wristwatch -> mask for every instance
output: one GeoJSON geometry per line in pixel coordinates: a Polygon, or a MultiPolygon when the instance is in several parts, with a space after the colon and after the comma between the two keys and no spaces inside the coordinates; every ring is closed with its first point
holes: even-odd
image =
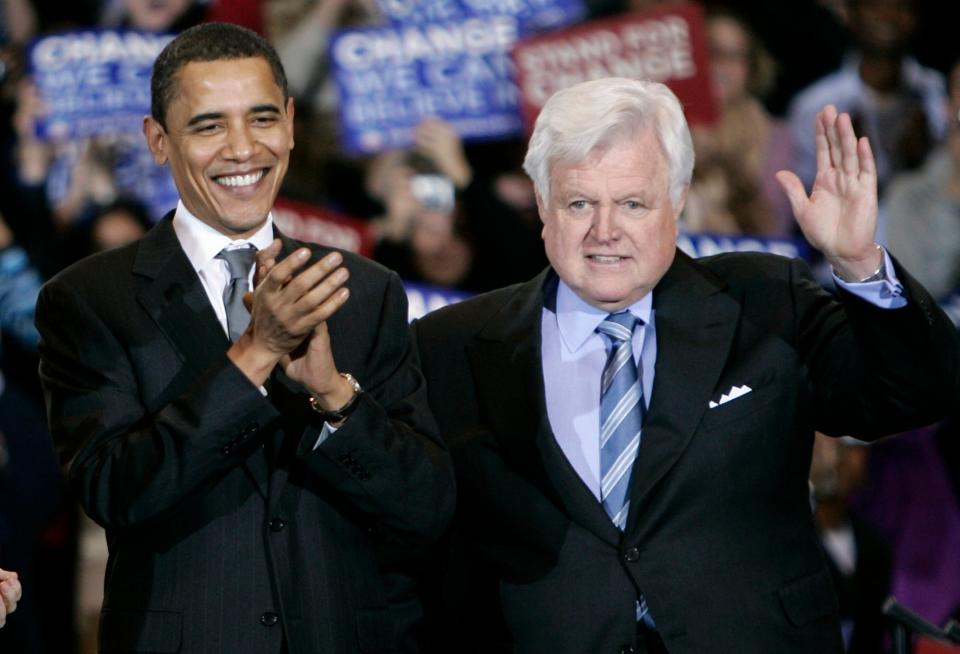
{"type": "Polygon", "coordinates": [[[328,423],[339,423],[345,421],[358,406],[363,390],[358,381],[349,373],[340,372],[339,374],[351,385],[354,393],[350,400],[343,406],[336,410],[326,410],[321,407],[316,397],[312,395],[309,396],[309,401],[310,407],[328,423]]]}

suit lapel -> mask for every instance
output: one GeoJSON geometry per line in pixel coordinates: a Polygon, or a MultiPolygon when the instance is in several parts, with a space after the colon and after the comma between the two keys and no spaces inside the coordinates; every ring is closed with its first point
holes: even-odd
{"type": "MultiPolygon", "coordinates": [[[[147,279],[136,299],[155,322],[160,331],[180,357],[179,370],[167,386],[168,392],[157,399],[157,407],[162,406],[183,390],[226,351],[229,344],[199,278],[186,256],[173,230],[171,213],[158,223],[141,241],[134,266],[134,273],[147,279]]],[[[256,452],[245,461],[243,468],[262,496],[266,499],[268,473],[265,458],[256,452]]],[[[171,365],[171,363],[158,361],[158,365],[171,365]]]]}
{"type": "Polygon", "coordinates": [[[632,533],[644,511],[644,505],[655,486],[677,461],[687,447],[706,409],[727,358],[737,326],[740,309],[739,303],[724,292],[722,282],[697,266],[689,257],[678,251],[674,263],[654,290],[657,349],[654,384],[643,428],[641,445],[632,474],[630,514],[627,531],[632,533]]]}
{"type": "Polygon", "coordinates": [[[490,322],[483,326],[467,349],[483,414],[492,428],[508,464],[518,471],[574,520],[614,546],[618,542],[619,534],[596,499],[571,466],[557,443],[548,420],[542,370],[541,347],[541,320],[545,293],[554,292],[556,279],[550,269],[520,287],[490,322]]]}

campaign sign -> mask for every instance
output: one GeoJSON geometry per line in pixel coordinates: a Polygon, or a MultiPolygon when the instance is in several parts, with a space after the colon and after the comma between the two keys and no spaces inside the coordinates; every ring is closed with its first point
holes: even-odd
{"type": "Polygon", "coordinates": [[[44,37],[33,42],[29,51],[29,68],[46,110],[37,128],[41,138],[63,140],[106,134],[141,131],[143,117],[150,113],[150,77],[153,63],[162,48],[172,39],[172,35],[122,30],[97,30],[60,33],[44,37]]]}
{"type": "Polygon", "coordinates": [[[340,126],[343,148],[354,154],[371,153],[390,148],[406,147],[412,143],[413,129],[424,117],[445,119],[465,140],[481,140],[501,138],[521,134],[517,89],[512,80],[509,50],[521,35],[516,17],[499,15],[469,18],[450,22],[403,25],[342,31],[332,39],[330,57],[339,95],[340,126]]]}
{"type": "Polygon", "coordinates": [[[583,0],[377,0],[377,5],[383,15],[392,22],[401,24],[454,21],[477,16],[508,15],[516,17],[522,30],[531,32],[557,28],[580,21],[586,16],[586,10],[583,0]]]}
{"type": "Polygon", "coordinates": [[[275,224],[285,235],[298,240],[334,247],[363,255],[368,257],[372,255],[373,247],[372,235],[367,224],[362,221],[322,207],[277,197],[272,212],[275,224]]]}
{"type": "Polygon", "coordinates": [[[132,197],[140,200],[146,205],[151,216],[156,220],[177,207],[179,196],[169,166],[157,166],[141,132],[120,135],[112,139],[113,143],[110,149],[110,156],[113,164],[112,169],[113,181],[119,195],[132,197]]]}
{"type": "Polygon", "coordinates": [[[729,252],[765,252],[793,258],[798,257],[809,261],[811,252],[808,244],[803,239],[771,238],[747,235],[720,235],[701,233],[690,233],[682,232],[678,235],[677,242],[678,248],[690,256],[696,258],[729,252]]]}
{"type": "Polygon", "coordinates": [[[521,96],[521,111],[526,129],[530,131],[541,108],[552,94],[580,82],[607,77],[624,77],[662,82],[671,88],[682,104],[688,121],[693,124],[713,123],[717,115],[711,91],[702,13],[696,4],[682,4],[677,6],[639,12],[596,21],[553,33],[531,37],[518,43],[512,53],[517,69],[517,78],[521,96]]]}
{"type": "Polygon", "coordinates": [[[404,280],[403,284],[408,300],[408,319],[411,321],[422,317],[428,313],[448,305],[456,303],[471,296],[470,293],[419,283],[404,280]]]}

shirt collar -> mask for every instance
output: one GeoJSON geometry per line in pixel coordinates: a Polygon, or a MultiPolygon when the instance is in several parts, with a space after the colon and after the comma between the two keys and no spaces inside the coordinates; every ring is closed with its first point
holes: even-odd
{"type": "Polygon", "coordinates": [[[238,246],[249,243],[255,246],[258,250],[266,248],[274,240],[272,211],[263,224],[253,235],[246,239],[233,239],[205,223],[190,212],[180,199],[173,220],[174,230],[182,247],[194,269],[198,271],[215,258],[218,253],[225,248],[238,246]]]}
{"type": "MultiPolygon", "coordinates": [[[[563,342],[568,351],[575,352],[580,349],[595,332],[596,328],[610,313],[592,306],[579,297],[562,279],[558,284],[556,300],[556,313],[559,331],[563,342]]],[[[652,293],[648,293],[626,309],[645,324],[649,324],[652,308],[652,293]]]]}

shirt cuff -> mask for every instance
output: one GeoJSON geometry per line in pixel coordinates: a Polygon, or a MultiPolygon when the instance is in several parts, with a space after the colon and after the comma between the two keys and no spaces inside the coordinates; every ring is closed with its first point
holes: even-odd
{"type": "Polygon", "coordinates": [[[312,449],[315,450],[331,435],[336,432],[338,428],[332,426],[327,422],[325,421],[322,428],[320,433],[312,449]]]}
{"type": "Polygon", "coordinates": [[[907,300],[903,293],[903,286],[896,276],[892,261],[886,249],[882,247],[884,262],[884,279],[868,282],[847,282],[843,280],[833,271],[833,277],[836,284],[841,288],[863,300],[870,303],[879,308],[888,309],[896,309],[907,305],[907,300]]]}

